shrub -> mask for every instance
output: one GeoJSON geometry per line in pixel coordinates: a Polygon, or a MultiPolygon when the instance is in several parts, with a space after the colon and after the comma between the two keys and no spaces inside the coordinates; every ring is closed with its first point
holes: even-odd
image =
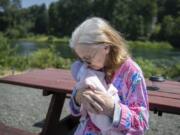
{"type": "Polygon", "coordinates": [[[54,67],[58,68],[69,69],[72,62],[72,60],[67,58],[66,59],[61,57],[58,57],[58,58],[54,66],[54,67]]]}
{"type": "Polygon", "coordinates": [[[157,66],[152,60],[144,59],[140,57],[138,57],[137,59],[136,57],[136,62],[139,64],[143,71],[145,77],[148,78],[151,76],[155,76],[153,75],[158,76],[162,76],[166,77],[165,75],[166,69],[165,69],[162,67],[157,66]]]}
{"type": "Polygon", "coordinates": [[[42,49],[38,50],[36,53],[35,51],[31,57],[30,55],[29,63],[31,67],[39,68],[43,68],[52,67],[53,65],[53,63],[56,58],[55,54],[54,54],[48,49],[42,49]]]}
{"type": "Polygon", "coordinates": [[[131,50],[132,49],[137,48],[141,48],[146,49],[144,48],[149,49],[172,49],[171,43],[170,45],[168,42],[157,42],[143,41],[129,41],[127,42],[131,50]]]}
{"type": "Polygon", "coordinates": [[[19,38],[21,35],[20,31],[18,29],[14,28],[10,28],[6,31],[6,35],[10,38],[19,38]]]}
{"type": "Polygon", "coordinates": [[[8,62],[7,61],[11,56],[13,51],[10,47],[10,43],[8,39],[3,36],[4,35],[0,33],[0,65],[2,66],[6,66],[4,65],[8,62]]]}
{"type": "Polygon", "coordinates": [[[50,50],[52,49],[41,49],[31,55],[29,61],[30,67],[41,68],[55,67],[56,68],[67,68],[65,69],[69,68],[72,62],[71,59],[65,58],[63,58],[57,55],[50,50]]]}
{"type": "Polygon", "coordinates": [[[165,73],[171,78],[173,78],[180,77],[180,62],[178,63],[173,66],[171,66],[168,70],[167,69],[165,73]]]}
{"type": "Polygon", "coordinates": [[[21,70],[21,71],[29,68],[29,58],[28,57],[16,56],[11,58],[8,60],[8,66],[6,67],[8,67],[15,70],[21,70]]]}

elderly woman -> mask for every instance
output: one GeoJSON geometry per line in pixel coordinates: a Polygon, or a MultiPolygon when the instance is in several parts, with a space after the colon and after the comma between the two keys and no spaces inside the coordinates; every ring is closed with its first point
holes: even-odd
{"type": "Polygon", "coordinates": [[[143,135],[148,127],[149,112],[148,109],[148,98],[145,81],[143,74],[140,68],[132,59],[129,55],[127,50],[125,46],[125,42],[121,35],[114,29],[104,20],[100,18],[94,17],[86,20],[76,28],[72,34],[70,46],[74,51],[79,58],[82,63],[86,63],[90,69],[104,72],[105,76],[104,78],[107,84],[112,84],[116,88],[118,92],[119,102],[115,102],[114,98],[109,94],[95,89],[90,87],[79,90],[74,88],[70,102],[70,107],[71,111],[74,116],[80,116],[85,115],[81,112],[80,105],[83,105],[87,111],[95,114],[99,114],[106,115],[109,119],[110,124],[107,131],[105,133],[93,123],[89,114],[87,113],[80,121],[78,127],[75,132],[75,135],[116,135],[114,134],[123,135],[143,135]]]}

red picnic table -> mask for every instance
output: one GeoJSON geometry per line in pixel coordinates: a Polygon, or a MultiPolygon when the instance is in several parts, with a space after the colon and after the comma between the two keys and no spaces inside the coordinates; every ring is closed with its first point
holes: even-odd
{"type": "MultiPolygon", "coordinates": [[[[72,77],[69,70],[59,69],[46,69],[42,70],[34,70],[30,71],[17,75],[11,75],[6,77],[0,78],[0,82],[10,84],[29,87],[34,88],[39,88],[36,90],[43,90],[43,95],[46,96],[50,94],[53,94],[46,117],[42,130],[41,135],[55,135],[60,133],[66,135],[66,132],[70,129],[72,129],[75,124],[77,124],[78,119],[75,119],[71,116],[66,119],[66,122],[65,120],[60,122],[59,120],[60,120],[62,110],[65,99],[67,95],[71,94],[73,86],[74,86],[75,82],[72,77]],[[68,124],[68,126],[71,126],[67,129],[66,129],[68,124]],[[72,122],[72,118],[74,119],[72,122]],[[67,121],[70,120],[71,118],[71,121],[67,121]],[[61,132],[64,131],[64,133],[61,132]]],[[[157,82],[157,86],[158,85],[160,89],[156,91],[148,90],[149,100],[150,110],[156,112],[160,115],[162,115],[162,112],[170,113],[175,114],[180,114],[180,82],[178,82],[166,80],[167,81],[161,82],[157,82]]],[[[151,86],[151,81],[147,80],[146,79],[147,86],[151,86]]]]}

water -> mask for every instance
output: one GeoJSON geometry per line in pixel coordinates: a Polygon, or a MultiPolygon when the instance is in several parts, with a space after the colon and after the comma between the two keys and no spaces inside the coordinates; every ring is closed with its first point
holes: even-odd
{"type": "Polygon", "coordinates": [[[34,55],[32,54],[40,49],[44,49],[48,48],[52,50],[54,50],[55,53],[59,56],[66,58],[72,58],[73,54],[72,55],[72,50],[67,46],[67,42],[66,44],[64,43],[56,43],[52,44],[48,43],[40,43],[28,41],[18,41],[12,46],[15,47],[16,47],[16,54],[19,55],[23,56],[27,56],[34,55]]]}
{"type": "Polygon", "coordinates": [[[35,42],[25,41],[18,41],[12,46],[14,47],[18,50],[16,50],[17,55],[26,56],[32,55],[34,52],[40,49],[44,48],[48,48],[47,44],[39,44],[35,42]]]}
{"type": "MultiPolygon", "coordinates": [[[[18,41],[15,45],[17,48],[17,54],[20,55],[24,56],[31,55],[38,50],[44,48],[53,48],[55,53],[59,56],[66,58],[72,58],[72,52],[70,48],[68,47],[67,43],[60,43],[50,44],[46,43],[42,44],[34,42],[26,41],[18,41]]],[[[133,57],[140,57],[151,60],[163,59],[170,60],[175,60],[176,62],[180,60],[180,50],[170,49],[160,49],[142,48],[134,48],[130,50],[130,51],[133,57]]]]}
{"type": "Polygon", "coordinates": [[[142,57],[150,60],[159,59],[168,59],[175,58],[180,59],[180,50],[170,49],[158,49],[142,48],[133,48],[131,51],[132,56],[137,57],[142,57]]]}

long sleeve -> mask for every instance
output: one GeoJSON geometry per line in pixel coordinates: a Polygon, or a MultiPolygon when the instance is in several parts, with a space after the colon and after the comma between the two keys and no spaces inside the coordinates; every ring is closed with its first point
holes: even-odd
{"type": "Polygon", "coordinates": [[[70,110],[72,115],[75,116],[80,116],[81,115],[80,110],[80,106],[79,106],[75,103],[75,99],[76,91],[78,90],[74,89],[71,96],[69,103],[70,110]]]}
{"type": "MultiPolygon", "coordinates": [[[[69,103],[69,107],[72,115],[75,116],[80,116],[81,115],[80,112],[80,106],[77,105],[75,101],[75,97],[77,90],[76,88],[75,90],[75,86],[71,95],[71,97],[69,103]]],[[[78,75],[78,73],[80,69],[82,66],[82,62],[78,61],[75,61],[71,66],[71,73],[73,77],[77,82],[79,78],[77,77],[78,75]]]]}
{"type": "Polygon", "coordinates": [[[126,64],[121,70],[116,77],[115,81],[114,82],[115,85],[118,89],[119,96],[121,100],[119,104],[121,111],[119,111],[119,122],[118,124],[116,120],[116,124],[114,127],[115,130],[119,130],[123,133],[127,135],[134,135],[138,134],[139,135],[143,135],[146,129],[148,129],[149,109],[148,102],[148,98],[146,86],[144,78],[140,68],[139,69],[138,65],[131,60],[130,63],[126,64]]]}

